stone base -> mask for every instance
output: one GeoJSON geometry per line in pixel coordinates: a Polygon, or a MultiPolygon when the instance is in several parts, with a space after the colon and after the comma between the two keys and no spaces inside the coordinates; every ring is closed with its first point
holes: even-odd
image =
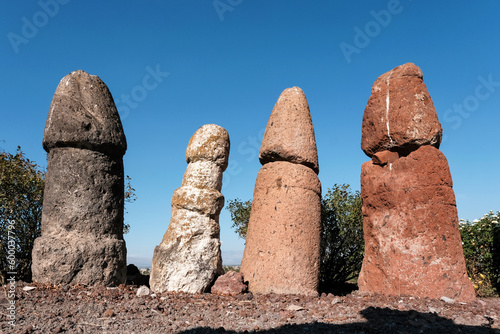
{"type": "Polygon", "coordinates": [[[171,222],[165,234],[161,244],[155,247],[150,280],[150,286],[153,291],[158,292],[172,291],[194,293],[201,293],[208,292],[218,276],[223,275],[222,261],[219,236],[220,230],[218,222],[211,218],[189,210],[173,208],[171,222]]]}
{"type": "Polygon", "coordinates": [[[375,165],[372,161],[363,163],[361,177],[361,193],[363,201],[365,255],[358,282],[360,291],[390,295],[405,295],[434,298],[448,297],[460,301],[470,301],[475,299],[475,292],[467,276],[464,257],[458,225],[458,218],[451,176],[446,158],[439,150],[431,146],[423,146],[406,157],[402,157],[384,166],[375,165]]]}
{"type": "Polygon", "coordinates": [[[264,165],[259,172],[256,182],[244,254],[241,267],[244,278],[249,284],[249,292],[264,294],[273,293],[284,294],[318,295],[321,216],[321,206],[320,201],[321,187],[318,177],[314,171],[308,167],[287,162],[272,162],[264,165]]]}
{"type": "Polygon", "coordinates": [[[34,282],[57,284],[73,284],[116,286],[126,282],[126,248],[125,241],[111,238],[102,238],[98,239],[93,236],[87,236],[93,239],[84,239],[85,235],[68,234],[63,237],[56,235],[46,235],[36,239],[32,253],[32,270],[34,282]]]}

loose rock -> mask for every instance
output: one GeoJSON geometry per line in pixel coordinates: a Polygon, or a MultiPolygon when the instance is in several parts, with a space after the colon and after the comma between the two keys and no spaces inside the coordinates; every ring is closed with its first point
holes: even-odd
{"type": "Polygon", "coordinates": [[[243,276],[241,273],[233,271],[229,271],[223,275],[218,277],[211,289],[211,293],[226,296],[233,296],[241,294],[246,292],[248,287],[244,282],[243,276]]]}
{"type": "Polygon", "coordinates": [[[150,294],[150,289],[146,286],[140,286],[137,291],[136,295],[138,296],[136,297],[147,296],[150,294]]]}
{"type": "Polygon", "coordinates": [[[452,304],[456,302],[452,299],[445,296],[442,296],[440,299],[445,302],[448,303],[452,304]]]}

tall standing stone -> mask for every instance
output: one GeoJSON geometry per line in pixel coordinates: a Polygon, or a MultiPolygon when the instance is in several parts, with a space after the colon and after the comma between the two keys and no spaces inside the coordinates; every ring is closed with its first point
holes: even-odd
{"type": "Polygon", "coordinates": [[[467,276],[459,229],[455,197],[452,187],[452,179],[446,158],[438,149],[441,140],[442,130],[430,96],[422,80],[422,71],[413,64],[409,63],[400,66],[381,76],[375,82],[363,117],[362,150],[373,159],[363,164],[361,175],[361,192],[363,203],[365,255],[358,282],[360,291],[393,295],[409,295],[433,298],[447,297],[461,301],[475,300],[475,292],[467,276]]]}
{"type": "Polygon", "coordinates": [[[123,156],[126,150],[126,141],[119,115],[110,92],[100,78],[79,70],[69,74],[61,80],[54,95],[45,127],[43,146],[48,153],[48,159],[41,225],[41,236],[35,240],[32,256],[33,262],[32,266],[33,280],[37,282],[58,284],[113,285],[125,283],[126,277],[126,247],[123,238],[124,187],[123,156]]]}
{"type": "Polygon", "coordinates": [[[223,274],[222,261],[220,249],[220,237],[219,214],[224,204],[224,198],[221,192],[223,171],[227,169],[230,145],[229,136],[226,130],[219,126],[210,123],[198,129],[192,137],[186,150],[186,159],[188,166],[184,175],[181,187],[175,190],[171,202],[171,221],[160,245],[155,248],[152,265],[150,284],[152,290],[157,292],[172,291],[180,291],[194,293],[200,293],[208,291],[218,276],[223,274]]]}
{"type": "Polygon", "coordinates": [[[257,177],[241,270],[245,280],[249,282],[249,290],[254,293],[268,293],[316,295],[319,283],[319,268],[321,213],[321,185],[317,175],[319,171],[317,151],[312,121],[306,97],[300,88],[294,87],[285,90],[278,99],[269,119],[262,143],[259,158],[263,165],[257,177]]]}

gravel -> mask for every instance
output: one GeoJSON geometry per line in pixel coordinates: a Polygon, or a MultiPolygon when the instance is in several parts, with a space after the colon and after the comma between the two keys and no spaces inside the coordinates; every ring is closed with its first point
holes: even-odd
{"type": "Polygon", "coordinates": [[[2,333],[217,333],[225,332],[234,333],[439,333],[500,333],[500,298],[488,298],[465,304],[450,300],[436,300],[403,296],[390,297],[378,295],[365,295],[355,292],[342,297],[324,293],[318,297],[308,297],[292,295],[254,295],[250,293],[229,297],[207,294],[165,293],[137,295],[138,287],[122,285],[116,288],[75,286],[56,286],[16,282],[16,326],[9,325],[7,286],[0,298],[1,315],[0,328],[2,333]]]}

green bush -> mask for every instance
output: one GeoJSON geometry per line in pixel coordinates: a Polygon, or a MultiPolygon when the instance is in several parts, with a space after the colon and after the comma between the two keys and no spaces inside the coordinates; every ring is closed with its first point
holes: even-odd
{"type": "Polygon", "coordinates": [[[362,201],[359,191],[352,192],[349,185],[344,184],[340,185],[335,184],[322,198],[322,216],[320,284],[320,289],[324,291],[328,291],[345,282],[358,276],[362,264],[364,253],[363,219],[362,212],[362,201]]]}
{"type": "Polygon", "coordinates": [[[477,291],[478,295],[483,297],[492,296],[498,296],[500,285],[500,227],[498,223],[500,212],[495,213],[491,211],[480,219],[477,219],[472,222],[465,220],[461,220],[459,225],[468,275],[477,291]]]}
{"type": "Polygon", "coordinates": [[[15,155],[3,152],[0,153],[0,261],[1,265],[0,276],[0,284],[6,279],[6,272],[17,272],[17,279],[31,282],[31,254],[35,238],[40,236],[43,194],[45,181],[45,172],[38,166],[25,157],[19,146],[15,155]],[[10,259],[7,258],[10,250],[10,259]]]}
{"type": "Polygon", "coordinates": [[[240,238],[245,239],[246,237],[250,215],[252,203],[251,199],[243,203],[239,198],[234,200],[229,200],[226,209],[231,213],[231,219],[233,223],[232,228],[234,228],[236,232],[240,238]]]}

